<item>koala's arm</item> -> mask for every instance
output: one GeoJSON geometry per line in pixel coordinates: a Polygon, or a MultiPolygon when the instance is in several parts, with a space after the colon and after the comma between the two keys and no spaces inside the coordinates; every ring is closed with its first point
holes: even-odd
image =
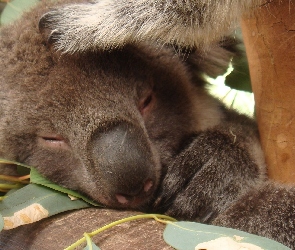
{"type": "Polygon", "coordinates": [[[227,128],[218,126],[196,134],[191,143],[181,152],[176,156],[174,161],[169,164],[159,193],[159,197],[155,203],[155,209],[159,209],[159,212],[163,212],[175,217],[184,219],[195,220],[205,223],[209,223],[221,213],[237,199],[241,193],[255,185],[264,181],[265,177],[264,168],[260,166],[260,159],[252,152],[251,147],[259,149],[259,143],[255,136],[251,139],[244,135],[241,127],[237,130],[229,124],[227,128]]]}
{"type": "Polygon", "coordinates": [[[258,139],[246,124],[234,127],[235,123],[225,122],[226,126],[218,126],[199,133],[185,149],[176,156],[174,161],[168,166],[158,198],[155,203],[155,209],[175,217],[186,219],[238,229],[251,233],[273,239],[294,249],[295,243],[295,188],[288,187],[266,181],[265,168],[258,139]]]}
{"type": "Polygon", "coordinates": [[[213,221],[213,224],[221,226],[236,228],[250,233],[264,236],[278,241],[294,250],[295,242],[295,187],[284,186],[276,183],[267,182],[263,184],[255,187],[244,195],[224,212],[213,221]]]}
{"type": "Polygon", "coordinates": [[[182,47],[202,47],[220,39],[222,37],[229,34],[237,25],[242,13],[250,10],[255,5],[259,4],[261,0],[257,1],[253,0],[216,1],[212,0],[200,1],[173,1],[169,0],[153,1],[145,0],[139,1],[117,0],[98,0],[93,3],[74,4],[55,9],[49,12],[42,17],[39,24],[41,31],[45,30],[49,31],[49,41],[54,42],[56,49],[71,53],[97,49],[97,48],[107,50],[116,47],[120,47],[127,43],[133,43],[150,40],[156,41],[162,44],[172,44],[182,47]]]}

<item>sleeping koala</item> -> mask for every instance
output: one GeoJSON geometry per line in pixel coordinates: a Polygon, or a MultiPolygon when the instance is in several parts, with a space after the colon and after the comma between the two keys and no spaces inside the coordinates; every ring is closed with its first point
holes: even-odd
{"type": "Polygon", "coordinates": [[[172,44],[179,48],[204,48],[208,49],[208,45],[219,40],[233,31],[237,26],[243,14],[248,14],[254,11],[255,7],[267,2],[262,0],[189,0],[184,1],[166,0],[151,1],[147,0],[139,1],[120,0],[122,1],[110,0],[95,0],[90,3],[76,4],[66,5],[61,8],[55,8],[44,15],[40,22],[40,29],[49,29],[49,40],[55,41],[55,49],[70,53],[79,52],[98,49],[97,48],[106,50],[123,46],[126,44],[137,43],[143,41],[157,41],[160,45],[167,44],[172,44]]]}
{"type": "MultiPolygon", "coordinates": [[[[21,162],[35,167],[47,178],[60,185],[79,192],[111,209],[87,209],[65,213],[42,221],[0,233],[0,248],[5,249],[61,249],[71,244],[86,231],[90,231],[109,221],[137,212],[154,212],[167,214],[176,218],[235,228],[276,240],[294,249],[295,241],[295,188],[284,186],[268,181],[265,175],[266,168],[259,143],[257,128],[254,121],[225,107],[206,92],[203,74],[214,75],[224,67],[233,54],[225,42],[212,45],[210,52],[195,50],[186,61],[176,56],[173,49],[145,43],[129,44],[108,52],[101,50],[87,51],[81,54],[59,54],[52,49],[52,44],[44,42],[43,36],[38,29],[38,19],[54,4],[63,4],[71,0],[63,0],[52,3],[42,3],[15,23],[1,29],[0,42],[0,56],[2,71],[0,78],[0,157],[21,162]]],[[[168,249],[161,237],[162,225],[144,221],[132,223],[132,235],[119,228],[95,239],[97,244],[106,249],[114,249],[116,243],[123,249],[168,249]]]]}

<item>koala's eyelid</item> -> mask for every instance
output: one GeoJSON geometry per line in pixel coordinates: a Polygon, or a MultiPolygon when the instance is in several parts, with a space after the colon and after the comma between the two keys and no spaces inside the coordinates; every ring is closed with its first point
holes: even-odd
{"type": "Polygon", "coordinates": [[[60,148],[69,149],[70,147],[68,143],[68,140],[63,137],[63,136],[56,134],[42,134],[38,136],[38,141],[39,139],[40,144],[46,147],[56,148],[60,148]]]}
{"type": "Polygon", "coordinates": [[[65,140],[65,138],[61,135],[57,133],[51,132],[40,132],[42,133],[38,133],[37,136],[43,138],[45,140],[65,140]]]}
{"type": "Polygon", "coordinates": [[[154,97],[154,93],[152,90],[148,92],[139,102],[139,111],[140,111],[142,115],[147,112],[149,107],[153,101],[154,97]]]}

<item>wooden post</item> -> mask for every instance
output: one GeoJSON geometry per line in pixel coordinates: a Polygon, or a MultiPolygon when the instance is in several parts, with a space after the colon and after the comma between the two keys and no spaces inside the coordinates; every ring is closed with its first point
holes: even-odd
{"type": "Polygon", "coordinates": [[[295,2],[287,0],[274,0],[258,8],[257,12],[250,17],[245,17],[242,21],[242,28],[250,70],[252,86],[255,98],[256,106],[256,113],[260,134],[263,149],[265,153],[269,177],[278,181],[288,183],[295,183],[295,2]]]}

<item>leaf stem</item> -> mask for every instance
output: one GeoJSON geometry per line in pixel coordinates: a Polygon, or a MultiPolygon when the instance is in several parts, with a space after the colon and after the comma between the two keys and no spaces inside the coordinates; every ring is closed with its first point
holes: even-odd
{"type": "Polygon", "coordinates": [[[6,189],[10,190],[9,189],[19,188],[23,186],[22,184],[0,184],[0,189],[6,190],[6,189]]]}
{"type": "Polygon", "coordinates": [[[3,164],[11,164],[24,167],[27,168],[29,168],[30,170],[31,167],[27,165],[17,162],[8,160],[1,158],[0,159],[0,163],[3,164]]]}
{"type": "Polygon", "coordinates": [[[0,196],[0,201],[4,200],[7,196],[0,196]]]}
{"type": "Polygon", "coordinates": [[[90,234],[85,233],[83,234],[85,239],[86,239],[87,245],[89,248],[89,250],[93,250],[91,238],[89,235],[90,234]]]}
{"type": "Polygon", "coordinates": [[[30,178],[30,175],[15,177],[17,176],[1,175],[0,176],[0,180],[10,181],[11,182],[15,182],[27,184],[29,183],[29,181],[25,181],[30,178]]]}
{"type": "Polygon", "coordinates": [[[27,175],[26,175],[18,177],[19,180],[22,181],[30,179],[30,174],[29,174],[27,175]]]}
{"type": "MultiPolygon", "coordinates": [[[[129,217],[119,220],[116,221],[106,225],[90,233],[86,233],[88,237],[93,237],[93,236],[102,232],[110,228],[123,223],[139,219],[151,219],[151,218],[159,222],[166,224],[170,222],[171,221],[177,221],[173,218],[165,215],[157,214],[140,214],[142,215],[137,215],[129,217]]],[[[80,239],[74,243],[70,246],[65,249],[66,250],[72,250],[79,246],[81,244],[88,240],[86,239],[84,233],[84,237],[80,239]]]]}

